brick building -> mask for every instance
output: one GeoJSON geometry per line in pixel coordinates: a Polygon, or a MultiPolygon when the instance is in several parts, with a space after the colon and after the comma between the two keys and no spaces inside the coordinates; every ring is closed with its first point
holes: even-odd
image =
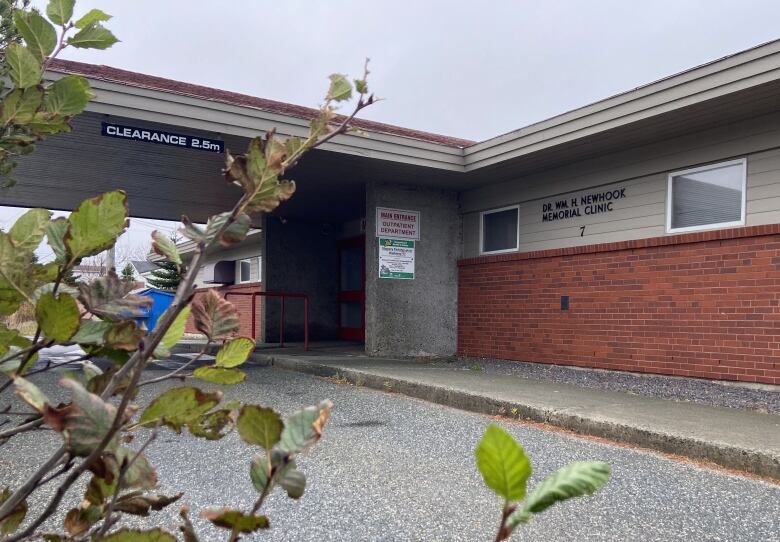
{"type": "MultiPolygon", "coordinates": [[[[780,42],[776,40],[485,141],[475,142],[368,121],[357,121],[361,132],[341,135],[306,157],[291,174],[299,186],[294,197],[270,214],[256,217],[259,280],[246,285],[220,283],[220,288],[304,293],[310,299],[310,331],[313,340],[363,340],[367,353],[381,355],[461,355],[780,384],[780,42]]],[[[89,79],[97,96],[69,135],[50,138],[18,166],[18,185],[0,196],[6,205],[71,208],[85,197],[114,188],[118,180],[129,196],[131,213],[143,217],[177,220],[183,212],[198,222],[228,208],[237,195],[219,177],[223,148],[244,149],[249,138],[274,127],[283,135],[304,135],[312,109],[101,66],[57,61],[47,77],[79,72],[89,79]],[[163,145],[167,133],[188,145],[163,145]],[[56,161],[57,179],[44,172],[56,161]]],[[[274,341],[280,313],[269,301],[257,309],[260,340],[274,341]]],[[[301,336],[301,305],[292,303],[286,315],[291,340],[301,336]]],[[[238,257],[226,255],[219,261],[236,262],[238,257]]]]}

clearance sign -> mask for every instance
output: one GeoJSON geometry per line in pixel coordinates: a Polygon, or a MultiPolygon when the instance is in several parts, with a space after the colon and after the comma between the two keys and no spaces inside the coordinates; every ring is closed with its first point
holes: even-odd
{"type": "Polygon", "coordinates": [[[376,237],[399,239],[414,240],[420,240],[420,215],[419,211],[414,211],[377,207],[376,212],[376,237]]]}

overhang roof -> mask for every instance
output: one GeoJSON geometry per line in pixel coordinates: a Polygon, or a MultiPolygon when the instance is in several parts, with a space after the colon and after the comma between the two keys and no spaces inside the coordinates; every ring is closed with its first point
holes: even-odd
{"type": "MultiPolygon", "coordinates": [[[[479,143],[365,120],[357,120],[355,125],[365,132],[364,136],[349,134],[334,138],[324,149],[358,156],[456,172],[480,172],[452,188],[461,189],[490,181],[487,176],[498,170],[526,171],[598,152],[608,152],[611,145],[627,141],[625,134],[633,134],[633,144],[641,144],[640,132],[662,137],[671,121],[690,130],[698,128],[702,118],[728,114],[723,105],[739,103],[733,110],[734,116],[750,114],[749,107],[757,97],[764,108],[773,107],[780,94],[780,39],[717,60],[479,143]]],[[[57,60],[52,65],[52,79],[67,73],[78,73],[90,79],[97,96],[89,107],[91,111],[245,136],[250,136],[270,127],[277,127],[284,135],[304,135],[308,119],[315,113],[313,109],[104,66],[57,60]]]]}
{"type": "MultiPolygon", "coordinates": [[[[103,65],[97,65],[60,59],[53,59],[50,70],[57,72],[82,75],[90,79],[111,82],[143,88],[168,92],[191,97],[233,105],[249,107],[269,112],[308,120],[317,114],[317,110],[307,107],[243,94],[199,85],[130,71],[103,65]]],[[[474,141],[416,130],[363,119],[354,119],[353,126],[372,132],[390,134],[460,148],[474,144],[474,141]]]]}

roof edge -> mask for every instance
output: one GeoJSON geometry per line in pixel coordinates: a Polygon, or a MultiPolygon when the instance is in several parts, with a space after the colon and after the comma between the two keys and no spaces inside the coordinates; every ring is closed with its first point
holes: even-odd
{"type": "MultiPolygon", "coordinates": [[[[108,66],[61,59],[53,59],[48,69],[53,72],[78,75],[97,80],[175,94],[200,99],[256,109],[271,113],[303,119],[311,119],[318,113],[317,109],[253,96],[141,73],[108,66]]],[[[354,127],[371,132],[386,134],[462,149],[478,143],[474,141],[379,122],[356,118],[352,123],[354,127]]],[[[340,114],[336,119],[344,119],[340,114]]]]}

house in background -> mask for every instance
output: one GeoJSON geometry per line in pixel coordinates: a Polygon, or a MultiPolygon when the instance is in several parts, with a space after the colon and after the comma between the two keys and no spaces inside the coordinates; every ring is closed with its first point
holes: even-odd
{"type": "Polygon", "coordinates": [[[100,277],[107,275],[108,271],[107,267],[104,265],[98,265],[80,264],[73,267],[73,275],[80,281],[87,282],[100,277]]]}
{"type": "MultiPolygon", "coordinates": [[[[256,300],[253,314],[251,293],[262,291],[262,229],[252,229],[241,243],[229,247],[215,246],[208,254],[204,264],[197,275],[196,282],[195,302],[210,289],[215,289],[235,306],[239,313],[240,322],[239,335],[259,339],[261,328],[261,299],[256,300]]],[[[189,241],[176,243],[185,265],[192,259],[196,248],[196,243],[189,241]]],[[[148,262],[142,262],[151,266],[145,277],[156,267],[155,263],[163,260],[162,256],[153,253],[148,256],[148,262]]],[[[186,329],[186,333],[198,333],[191,317],[186,329]]],[[[143,277],[143,273],[133,264],[143,277]]]]}
{"type": "Polygon", "coordinates": [[[131,264],[135,270],[137,280],[144,283],[145,285],[148,284],[148,279],[151,275],[151,272],[158,268],[153,262],[145,260],[131,260],[131,264]]]}

